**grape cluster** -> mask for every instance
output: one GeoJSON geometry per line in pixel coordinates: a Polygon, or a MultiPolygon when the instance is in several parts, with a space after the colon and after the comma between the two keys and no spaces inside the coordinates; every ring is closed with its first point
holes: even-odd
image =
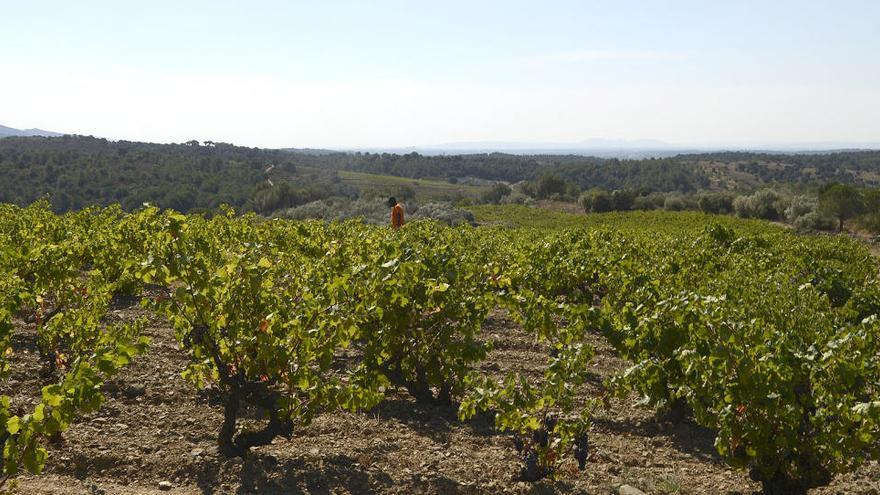
{"type": "Polygon", "coordinates": [[[512,441],[516,450],[519,454],[522,464],[519,478],[524,481],[538,481],[551,471],[541,464],[540,455],[538,450],[534,441],[534,433],[533,435],[533,442],[527,442],[521,435],[516,435],[512,437],[512,441]]]}
{"type": "Polygon", "coordinates": [[[542,427],[532,431],[531,438],[518,435],[513,436],[512,439],[515,449],[520,455],[523,465],[520,472],[520,479],[527,481],[536,481],[552,473],[553,471],[552,467],[543,465],[540,453],[550,445],[550,435],[555,429],[559,419],[553,414],[544,417],[542,427]]]}
{"type": "Polygon", "coordinates": [[[540,428],[533,431],[532,436],[532,440],[534,444],[543,447],[547,447],[549,440],[549,434],[545,428],[540,428]]]}
{"type": "Polygon", "coordinates": [[[579,470],[583,471],[585,469],[586,463],[589,453],[589,441],[587,432],[585,431],[579,433],[575,440],[574,455],[578,462],[579,466],[579,470]]]}
{"type": "Polygon", "coordinates": [[[533,443],[543,448],[547,447],[549,443],[549,439],[550,435],[554,430],[559,419],[554,415],[551,414],[544,417],[543,424],[544,426],[532,432],[532,439],[533,443]]]}
{"type": "Polygon", "coordinates": [[[523,465],[520,474],[520,478],[525,481],[536,481],[542,478],[546,475],[548,470],[540,464],[539,455],[537,451],[533,449],[528,449],[521,454],[523,465]]]}

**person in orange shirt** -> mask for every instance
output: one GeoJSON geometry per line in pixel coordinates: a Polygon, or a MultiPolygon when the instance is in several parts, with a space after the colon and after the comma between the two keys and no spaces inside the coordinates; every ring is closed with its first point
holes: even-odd
{"type": "Polygon", "coordinates": [[[392,208],[391,213],[391,222],[392,228],[397,229],[404,225],[404,212],[403,208],[394,197],[390,197],[387,202],[388,206],[392,208]]]}

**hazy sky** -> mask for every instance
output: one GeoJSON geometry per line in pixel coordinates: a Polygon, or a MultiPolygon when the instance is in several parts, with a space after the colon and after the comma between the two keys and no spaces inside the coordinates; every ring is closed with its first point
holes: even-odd
{"type": "Polygon", "coordinates": [[[645,1],[332,1],[48,1],[0,0],[0,124],[159,142],[212,139],[246,145],[274,147],[372,147],[422,145],[458,141],[575,141],[589,138],[654,139],[689,145],[880,141],[880,0],[645,1]]]}

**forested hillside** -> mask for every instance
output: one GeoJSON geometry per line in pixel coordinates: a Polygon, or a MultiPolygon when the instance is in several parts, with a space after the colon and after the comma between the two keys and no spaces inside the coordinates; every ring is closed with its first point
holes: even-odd
{"type": "Polygon", "coordinates": [[[864,187],[875,187],[880,185],[880,151],[853,151],[818,154],[794,154],[786,155],[759,153],[720,153],[679,156],[679,160],[695,164],[714,179],[713,184],[716,188],[729,189],[735,187],[741,190],[769,184],[789,184],[796,185],[822,184],[834,182],[851,184],[864,187]]]}
{"type": "Polygon", "coordinates": [[[749,190],[758,186],[780,183],[800,185],[835,182],[866,186],[880,185],[880,151],[851,151],[845,152],[806,154],[781,154],[734,152],[681,155],[671,158],[631,160],[608,159],[568,155],[511,155],[498,153],[448,156],[425,156],[414,153],[404,155],[360,153],[334,153],[298,155],[297,161],[317,166],[415,178],[447,178],[471,177],[509,182],[535,179],[546,174],[553,174],[573,183],[582,189],[643,189],[660,192],[688,192],[706,189],[731,190],[749,190]]]}
{"type": "Polygon", "coordinates": [[[191,141],[179,144],[158,144],[108,140],[81,136],[55,137],[9,137],[0,140],[0,202],[26,205],[46,196],[56,211],[76,210],[91,205],[119,204],[128,211],[148,203],[185,212],[212,210],[225,203],[239,210],[266,214],[333,197],[353,198],[391,194],[420,200],[473,201],[478,194],[473,186],[488,187],[497,182],[524,183],[518,190],[528,196],[543,200],[556,194],[572,200],[585,190],[636,190],[641,196],[650,193],[694,193],[708,191],[747,193],[769,186],[783,186],[800,191],[833,182],[866,187],[880,186],[880,151],[785,155],[744,153],[721,153],[679,156],[665,159],[624,160],[555,155],[518,156],[498,153],[448,156],[410,154],[319,152],[249,148],[223,143],[191,141]],[[428,197],[417,197],[426,185],[416,181],[433,179],[428,197]],[[559,186],[542,192],[542,184],[559,186]],[[451,185],[447,191],[437,181],[451,185]]]}
{"type": "Polygon", "coordinates": [[[383,153],[332,153],[328,154],[305,154],[296,156],[298,161],[312,166],[415,178],[428,178],[452,180],[469,177],[495,181],[516,182],[535,179],[546,174],[558,175],[583,189],[597,187],[608,189],[637,188],[646,188],[653,191],[675,191],[688,192],[708,187],[709,181],[700,170],[689,164],[672,159],[626,160],[607,159],[569,155],[514,155],[498,153],[445,156],[429,156],[412,153],[403,155],[383,153]]]}
{"type": "Polygon", "coordinates": [[[223,203],[242,208],[253,198],[259,185],[266,182],[265,168],[275,163],[276,167],[292,167],[288,153],[216,143],[201,146],[196,142],[181,144],[155,144],[120,141],[115,142],[91,137],[66,136],[55,138],[29,137],[11,137],[0,140],[0,175],[3,179],[0,189],[0,203],[28,204],[46,195],[50,197],[54,208],[59,211],[78,209],[88,206],[119,203],[127,210],[148,202],[186,212],[198,207],[211,209],[223,203]]]}

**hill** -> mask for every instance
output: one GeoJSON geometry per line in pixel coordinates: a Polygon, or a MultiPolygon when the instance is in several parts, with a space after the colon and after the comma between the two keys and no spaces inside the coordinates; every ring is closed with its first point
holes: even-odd
{"type": "Polygon", "coordinates": [[[0,173],[5,179],[0,188],[0,202],[27,204],[47,196],[57,212],[97,205],[119,203],[126,209],[133,209],[146,202],[185,211],[201,208],[214,208],[224,203],[237,207],[245,207],[254,197],[258,185],[266,182],[265,168],[270,164],[286,165],[279,160],[284,156],[277,152],[226,145],[221,143],[204,146],[195,143],[166,145],[123,141],[113,142],[103,139],[79,136],[58,137],[10,137],[0,140],[0,173]]]}
{"type": "Polygon", "coordinates": [[[109,140],[83,136],[43,137],[10,136],[0,141],[0,175],[5,179],[0,185],[0,202],[25,205],[46,197],[57,212],[118,203],[128,211],[147,203],[184,212],[212,211],[225,203],[239,210],[265,214],[331,197],[357,198],[363,195],[378,196],[395,195],[427,201],[467,197],[476,198],[488,187],[342,170],[329,167],[308,167],[310,154],[242,147],[224,143],[191,141],[178,144],[159,144],[109,140]]]}
{"type": "Polygon", "coordinates": [[[797,191],[815,190],[819,185],[836,182],[863,187],[880,187],[880,151],[852,151],[814,154],[786,154],[737,152],[689,154],[660,159],[621,160],[571,155],[515,155],[502,153],[428,156],[415,153],[399,154],[250,148],[208,141],[167,144],[115,141],[83,136],[40,137],[10,136],[0,140],[0,201],[25,205],[47,196],[56,212],[117,203],[129,211],[147,202],[185,212],[211,210],[225,203],[239,210],[266,214],[332,197],[357,198],[391,195],[419,201],[480,201],[495,183],[530,182],[518,189],[527,194],[543,176],[562,179],[566,197],[575,199],[579,192],[596,188],[608,190],[626,189],[647,193],[694,193],[713,190],[746,193],[770,186],[797,191]]]}
{"type": "Polygon", "coordinates": [[[551,154],[518,155],[501,153],[485,153],[428,156],[413,152],[405,154],[379,153],[350,153],[298,154],[296,162],[313,167],[390,175],[419,179],[435,179],[446,180],[470,177],[493,181],[516,182],[536,179],[545,174],[553,174],[573,183],[582,189],[641,189],[660,192],[690,192],[704,190],[750,191],[764,186],[784,184],[802,188],[830,182],[838,182],[871,188],[880,184],[880,150],[827,152],[813,154],[732,152],[692,154],[681,154],[667,158],[623,159],[551,154]]]}
{"type": "Polygon", "coordinates": [[[0,138],[12,136],[34,136],[53,137],[62,136],[63,134],[55,132],[43,130],[38,128],[24,129],[22,130],[6,126],[0,125],[0,138]]]}

